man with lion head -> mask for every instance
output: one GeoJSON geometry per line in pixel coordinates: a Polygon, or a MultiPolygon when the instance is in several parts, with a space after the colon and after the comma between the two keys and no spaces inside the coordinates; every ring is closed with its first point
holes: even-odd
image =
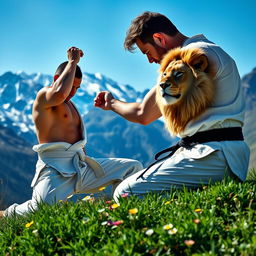
{"type": "Polygon", "coordinates": [[[95,99],[95,106],[107,110],[112,110],[129,121],[146,125],[163,116],[168,130],[172,135],[176,135],[181,138],[178,144],[158,154],[159,159],[147,168],[129,177],[120,183],[113,194],[116,201],[121,194],[126,193],[142,196],[150,192],[155,192],[159,193],[169,191],[173,188],[195,188],[222,180],[228,176],[242,181],[246,180],[249,158],[249,149],[243,139],[242,129],[244,116],[245,106],[240,77],[234,60],[217,45],[210,41],[203,35],[198,35],[191,37],[184,36],[167,17],[159,13],[145,12],[133,20],[127,32],[124,44],[124,48],[132,52],[137,46],[143,54],[147,56],[149,63],[160,63],[160,73],[157,85],[148,92],[142,102],[130,103],[123,102],[115,98],[110,92],[104,91],[99,93],[95,99]]]}

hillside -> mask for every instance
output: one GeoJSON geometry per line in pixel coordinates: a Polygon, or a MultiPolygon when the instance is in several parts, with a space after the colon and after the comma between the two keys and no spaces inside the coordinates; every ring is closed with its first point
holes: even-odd
{"type": "Polygon", "coordinates": [[[84,198],[76,203],[69,201],[65,203],[58,203],[54,206],[42,205],[38,211],[21,218],[12,218],[0,219],[0,247],[3,255],[76,255],[80,256],[89,255],[96,256],[109,255],[113,256],[166,255],[249,255],[254,256],[256,251],[255,216],[256,204],[255,197],[256,189],[255,182],[237,183],[233,181],[225,181],[212,185],[203,187],[195,191],[179,190],[164,196],[148,194],[142,201],[139,197],[125,196],[121,198],[118,205],[113,201],[95,200],[93,196],[84,198]]]}
{"type": "MultiPolygon", "coordinates": [[[[13,202],[21,202],[27,200],[31,193],[30,184],[34,171],[36,157],[31,148],[33,144],[37,143],[31,113],[32,104],[38,90],[44,86],[50,86],[53,76],[38,73],[32,74],[27,74],[23,72],[7,72],[0,76],[0,119],[1,123],[0,130],[0,182],[1,200],[2,204],[7,205],[13,202]]],[[[168,135],[161,121],[157,121],[147,126],[143,126],[129,122],[110,111],[103,111],[93,107],[93,100],[97,92],[105,90],[111,91],[115,96],[124,101],[130,102],[139,101],[144,97],[148,90],[141,92],[135,90],[132,86],[120,84],[98,73],[95,74],[83,73],[83,82],[79,91],[73,100],[78,107],[87,128],[88,139],[87,150],[88,154],[95,157],[123,157],[136,159],[142,162],[146,166],[152,161],[155,153],[173,144],[176,140],[168,135]]],[[[250,168],[256,167],[256,124],[255,120],[256,112],[256,67],[242,79],[246,97],[246,107],[245,124],[243,129],[246,141],[250,147],[251,151],[250,168]]]]}
{"type": "Polygon", "coordinates": [[[18,136],[10,129],[0,126],[0,150],[1,154],[0,163],[0,205],[1,209],[2,209],[14,202],[21,203],[28,199],[31,195],[32,189],[31,191],[30,185],[34,172],[37,156],[32,152],[31,147],[28,143],[18,136]]]}

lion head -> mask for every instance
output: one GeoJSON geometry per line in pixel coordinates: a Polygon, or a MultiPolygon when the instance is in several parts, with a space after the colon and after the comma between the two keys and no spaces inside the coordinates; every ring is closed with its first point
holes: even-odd
{"type": "Polygon", "coordinates": [[[171,135],[176,135],[183,132],[188,122],[195,120],[212,104],[214,97],[213,69],[210,67],[208,59],[203,51],[200,48],[188,49],[177,48],[170,51],[166,54],[161,62],[160,71],[156,92],[156,101],[165,120],[166,126],[171,135]]]}

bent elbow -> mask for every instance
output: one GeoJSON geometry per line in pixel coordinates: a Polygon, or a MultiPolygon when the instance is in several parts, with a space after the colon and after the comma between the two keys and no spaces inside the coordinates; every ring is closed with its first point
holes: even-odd
{"type": "Polygon", "coordinates": [[[138,123],[142,124],[143,125],[148,125],[155,121],[159,118],[161,117],[161,115],[160,111],[152,111],[148,112],[138,112],[137,119],[138,123]]]}
{"type": "Polygon", "coordinates": [[[138,123],[142,125],[147,125],[151,123],[152,121],[153,120],[149,120],[151,119],[145,116],[140,116],[138,119],[138,123]]]}

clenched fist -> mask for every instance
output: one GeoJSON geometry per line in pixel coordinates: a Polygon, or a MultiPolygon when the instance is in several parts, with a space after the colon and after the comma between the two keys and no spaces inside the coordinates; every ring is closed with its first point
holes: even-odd
{"type": "Polygon", "coordinates": [[[111,110],[111,102],[115,99],[113,95],[109,92],[107,91],[103,91],[98,93],[94,100],[94,106],[97,107],[102,108],[104,110],[111,110]]]}
{"type": "Polygon", "coordinates": [[[75,61],[73,62],[78,63],[80,61],[80,57],[83,57],[84,54],[82,50],[76,47],[70,47],[67,52],[69,62],[70,61],[75,61]]]}

